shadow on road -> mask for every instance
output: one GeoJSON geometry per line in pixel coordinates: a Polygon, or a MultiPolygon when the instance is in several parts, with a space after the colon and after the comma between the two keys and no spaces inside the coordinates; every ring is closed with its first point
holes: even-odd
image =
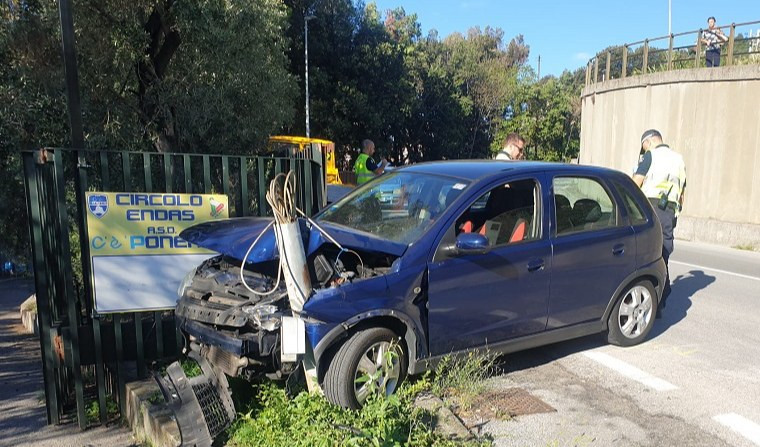
{"type": "MultiPolygon", "coordinates": [[[[570,355],[603,346],[608,343],[599,335],[592,335],[506,355],[499,358],[497,364],[502,374],[525,370],[540,366],[570,355]]],[[[654,326],[648,337],[649,340],[654,339],[685,318],[688,310],[692,304],[692,298],[695,293],[707,287],[715,281],[716,277],[705,274],[702,270],[693,270],[684,275],[679,275],[672,283],[672,292],[667,302],[667,306],[662,319],[656,321],[654,326]]]]}
{"type": "Polygon", "coordinates": [[[497,364],[500,374],[507,374],[533,368],[547,364],[567,356],[606,345],[607,343],[600,334],[595,334],[588,336],[522,351],[509,354],[502,356],[497,360],[497,364]]]}
{"type": "Polygon", "coordinates": [[[671,283],[672,291],[667,300],[667,305],[660,320],[656,320],[655,324],[649,336],[649,339],[654,339],[685,318],[692,303],[692,298],[695,293],[707,287],[715,281],[716,277],[706,274],[700,270],[692,270],[684,275],[680,275],[671,283]]]}

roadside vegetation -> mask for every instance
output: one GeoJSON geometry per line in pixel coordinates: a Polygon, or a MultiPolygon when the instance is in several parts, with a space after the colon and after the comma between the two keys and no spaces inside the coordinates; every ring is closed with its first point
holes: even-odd
{"type": "Polygon", "coordinates": [[[490,438],[452,439],[443,434],[433,430],[435,417],[429,410],[414,406],[415,398],[425,393],[431,393],[443,398],[446,405],[456,406],[471,402],[484,388],[484,382],[494,371],[494,357],[474,354],[462,360],[444,359],[434,373],[428,373],[414,380],[407,380],[393,396],[385,397],[377,393],[371,395],[360,410],[354,411],[342,409],[331,404],[320,394],[311,394],[305,391],[289,394],[285,388],[269,383],[259,385],[244,411],[228,431],[228,445],[240,447],[255,446],[289,447],[294,446],[392,446],[483,447],[492,445],[490,438]]]}

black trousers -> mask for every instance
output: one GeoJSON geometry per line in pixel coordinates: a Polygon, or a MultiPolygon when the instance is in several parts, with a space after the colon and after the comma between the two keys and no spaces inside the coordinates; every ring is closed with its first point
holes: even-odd
{"type": "Polygon", "coordinates": [[[706,56],[706,67],[720,67],[720,52],[719,48],[714,50],[707,50],[705,54],[706,56]]]}
{"type": "Polygon", "coordinates": [[[664,309],[668,297],[671,292],[668,263],[670,256],[674,249],[674,240],[673,233],[676,223],[674,204],[670,203],[664,211],[658,207],[659,200],[650,198],[650,201],[656,213],[662,229],[663,239],[662,255],[666,266],[666,276],[662,295],[659,307],[664,309]]]}

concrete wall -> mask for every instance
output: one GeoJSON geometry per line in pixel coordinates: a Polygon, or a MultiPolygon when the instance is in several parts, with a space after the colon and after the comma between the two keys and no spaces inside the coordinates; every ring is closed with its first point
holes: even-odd
{"type": "Polygon", "coordinates": [[[672,71],[602,82],[586,87],[583,92],[582,106],[580,163],[605,166],[631,173],[638,160],[641,134],[645,129],[656,128],[663,134],[665,142],[684,156],[687,172],[687,188],[683,213],[676,231],[676,237],[733,245],[754,245],[760,249],[760,66],[754,65],[672,71]]]}

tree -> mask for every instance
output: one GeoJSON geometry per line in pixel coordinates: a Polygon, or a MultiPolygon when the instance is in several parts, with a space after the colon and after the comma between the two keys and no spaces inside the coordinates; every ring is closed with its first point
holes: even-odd
{"type": "MultiPolygon", "coordinates": [[[[296,83],[287,70],[286,8],[278,0],[254,0],[198,2],[176,2],[172,0],[77,0],[73,6],[85,140],[88,147],[139,150],[250,153],[263,146],[267,138],[292,120],[296,83]]],[[[0,232],[0,252],[22,256],[26,250],[27,229],[19,150],[43,147],[65,147],[70,145],[59,32],[58,2],[54,0],[11,0],[0,5],[0,174],[5,179],[0,194],[4,209],[0,232]]]]}
{"type": "Polygon", "coordinates": [[[517,94],[508,108],[509,112],[502,122],[492,146],[493,150],[499,150],[506,133],[517,132],[526,138],[528,148],[526,158],[551,161],[566,161],[577,156],[579,149],[580,117],[581,106],[580,95],[585,79],[585,68],[580,68],[572,72],[566,71],[559,77],[547,76],[536,82],[532,69],[526,69],[517,94]]]}

